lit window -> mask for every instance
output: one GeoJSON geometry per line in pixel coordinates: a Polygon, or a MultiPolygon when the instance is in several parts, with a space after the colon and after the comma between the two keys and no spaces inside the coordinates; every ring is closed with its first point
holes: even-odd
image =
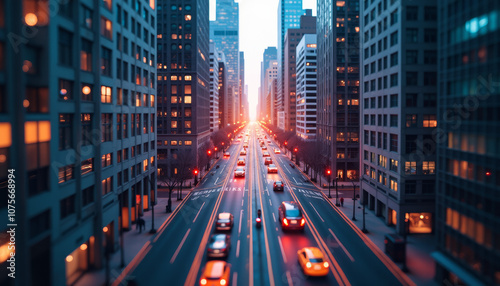
{"type": "Polygon", "coordinates": [[[190,21],[192,18],[192,16],[188,14],[189,15],[185,15],[185,19],[186,21],[190,21]]]}
{"type": "Polygon", "coordinates": [[[435,161],[424,161],[422,165],[422,168],[423,174],[434,174],[435,172],[435,161]]]}
{"type": "Polygon", "coordinates": [[[405,174],[410,175],[416,175],[416,161],[412,161],[414,162],[405,162],[405,174]]]}
{"type": "Polygon", "coordinates": [[[434,115],[424,115],[423,123],[423,127],[436,127],[437,125],[437,117],[434,113],[434,115]]]}
{"type": "Polygon", "coordinates": [[[103,86],[101,86],[101,102],[104,103],[111,103],[111,91],[112,91],[111,87],[103,86]]]}
{"type": "MultiPolygon", "coordinates": [[[[177,121],[172,121],[171,124],[171,128],[177,128],[178,124],[177,125],[177,121]]],[[[172,145],[174,145],[173,143],[172,145]]]]}
{"type": "Polygon", "coordinates": [[[192,102],[192,97],[190,96],[185,96],[184,99],[184,103],[189,104],[193,103],[192,102]]]}

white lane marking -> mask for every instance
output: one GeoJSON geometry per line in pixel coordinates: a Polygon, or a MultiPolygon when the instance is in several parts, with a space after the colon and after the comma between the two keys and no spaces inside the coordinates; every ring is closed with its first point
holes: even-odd
{"type": "Polygon", "coordinates": [[[214,185],[216,185],[219,178],[220,177],[217,177],[215,183],[214,181],[214,185]]]}
{"type": "Polygon", "coordinates": [[[322,222],[326,222],[324,220],[316,209],[310,201],[310,204],[313,208],[319,217],[322,221],[322,222]]]}
{"type": "Polygon", "coordinates": [[[244,203],[244,199],[242,199],[241,205],[242,207],[244,203]]]}
{"type": "Polygon", "coordinates": [[[282,253],[283,259],[285,264],[287,263],[287,259],[284,251],[284,248],[283,248],[280,236],[278,236],[278,240],[280,248],[282,253]]]}
{"type": "Polygon", "coordinates": [[[193,221],[193,224],[195,222],[197,218],[200,213],[203,206],[204,206],[205,202],[204,201],[198,212],[193,221]]]}
{"type": "Polygon", "coordinates": [[[225,164],[221,171],[221,175],[222,174],[224,170],[226,167],[226,166],[225,164]]]}
{"type": "Polygon", "coordinates": [[[237,285],[237,272],[234,272],[233,275],[232,282],[233,280],[232,285],[235,286],[237,285]]]}
{"type": "Polygon", "coordinates": [[[172,257],[170,261],[170,262],[172,265],[176,258],[176,257],[180,251],[183,245],[183,244],[187,238],[188,235],[191,229],[188,229],[188,230],[185,235],[178,247],[176,251],[172,257]]]}
{"type": "Polygon", "coordinates": [[[270,199],[269,198],[269,202],[272,207],[272,203],[270,199]]]}
{"type": "Polygon", "coordinates": [[[277,222],[275,216],[275,215],[276,214],[272,213],[273,214],[273,218],[275,223],[277,222]]]}
{"type": "Polygon", "coordinates": [[[240,240],[237,241],[236,255],[237,259],[239,257],[240,245],[240,240]]]}
{"type": "Polygon", "coordinates": [[[293,179],[297,185],[298,184],[299,184],[295,178],[294,176],[293,179]]]}
{"type": "Polygon", "coordinates": [[[241,210],[240,213],[239,228],[238,234],[239,236],[241,232],[242,222],[243,210],[241,210]]]}
{"type": "Polygon", "coordinates": [[[353,262],[355,261],[354,259],[347,250],[330,228],[329,229],[329,230],[332,235],[336,240],[339,244],[340,246],[344,251],[351,261],[353,262]]]}
{"type": "Polygon", "coordinates": [[[288,283],[289,286],[293,286],[293,284],[290,271],[286,271],[286,275],[288,283]]]}

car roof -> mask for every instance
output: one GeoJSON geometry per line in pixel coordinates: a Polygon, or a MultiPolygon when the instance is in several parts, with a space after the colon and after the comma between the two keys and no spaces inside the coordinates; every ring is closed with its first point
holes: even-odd
{"type": "Polygon", "coordinates": [[[205,270],[205,276],[208,278],[218,278],[222,276],[224,272],[224,268],[226,264],[226,262],[225,261],[221,261],[217,260],[219,261],[211,261],[207,262],[205,270]]]}
{"type": "Polygon", "coordinates": [[[299,209],[299,206],[296,202],[292,201],[286,201],[282,202],[287,210],[292,209],[299,209]]]}
{"type": "Polygon", "coordinates": [[[306,255],[309,259],[314,258],[323,258],[323,255],[321,251],[316,247],[306,247],[302,249],[305,253],[306,255]]]}
{"type": "Polygon", "coordinates": [[[219,214],[218,218],[221,219],[230,219],[231,214],[226,212],[224,213],[219,213],[219,214]]]}

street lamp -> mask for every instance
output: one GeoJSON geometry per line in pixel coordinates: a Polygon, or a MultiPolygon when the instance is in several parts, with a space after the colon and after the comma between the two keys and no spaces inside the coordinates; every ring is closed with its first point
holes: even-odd
{"type": "Polygon", "coordinates": [[[212,150],[207,150],[207,154],[208,158],[206,170],[208,171],[210,166],[210,157],[212,152],[210,151],[212,150]]]}
{"type": "Polygon", "coordinates": [[[217,157],[218,153],[217,155],[218,148],[216,147],[214,147],[214,151],[216,156],[216,159],[218,159],[218,155],[217,157]]]}
{"type": "Polygon", "coordinates": [[[331,171],[332,170],[328,169],[327,168],[326,173],[328,181],[328,189],[329,191],[328,198],[332,198],[331,195],[331,171]]]}

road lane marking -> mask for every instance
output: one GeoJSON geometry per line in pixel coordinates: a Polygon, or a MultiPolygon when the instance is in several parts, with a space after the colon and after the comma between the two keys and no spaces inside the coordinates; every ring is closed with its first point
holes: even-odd
{"type": "Polygon", "coordinates": [[[237,272],[234,272],[233,275],[232,282],[233,280],[232,284],[233,286],[237,286],[237,272]]]}
{"type": "Polygon", "coordinates": [[[324,220],[316,209],[311,202],[309,202],[310,204],[313,208],[317,214],[318,216],[322,221],[322,222],[326,222],[324,220]]]}
{"type": "Polygon", "coordinates": [[[290,271],[286,271],[286,275],[288,283],[289,286],[293,286],[293,284],[290,271]]]}
{"type": "Polygon", "coordinates": [[[243,207],[244,201],[244,199],[242,199],[241,204],[242,208],[243,207]]]}
{"type": "Polygon", "coordinates": [[[175,260],[183,245],[186,240],[189,233],[191,229],[188,229],[188,230],[185,235],[178,247],[176,251],[172,257],[170,261],[170,262],[172,265],[175,260]]]}
{"type": "Polygon", "coordinates": [[[344,251],[351,261],[353,262],[355,261],[354,259],[344,246],[340,241],[338,238],[330,228],[329,229],[329,230],[332,236],[333,236],[340,246],[344,251]]]}
{"type": "Polygon", "coordinates": [[[270,200],[269,198],[269,202],[272,207],[272,205],[271,198],[270,200]]]}
{"type": "Polygon", "coordinates": [[[295,178],[294,176],[293,179],[297,185],[298,184],[299,184],[295,178]]]}
{"type": "Polygon", "coordinates": [[[237,241],[236,258],[237,257],[238,258],[239,257],[240,245],[240,240],[237,241]]]}
{"type": "Polygon", "coordinates": [[[281,241],[281,237],[279,236],[278,235],[278,240],[279,244],[282,254],[283,259],[285,264],[287,263],[287,260],[286,255],[284,251],[284,249],[281,241]]]}
{"type": "Polygon", "coordinates": [[[240,213],[239,227],[238,236],[239,236],[241,232],[242,222],[243,210],[241,210],[240,213]]]}
{"type": "Polygon", "coordinates": [[[198,212],[193,221],[193,224],[195,222],[197,218],[201,211],[201,210],[203,207],[205,203],[204,201],[200,208],[198,212]]]}
{"type": "Polygon", "coordinates": [[[216,185],[219,178],[220,177],[217,177],[214,183],[214,185],[216,185]]]}
{"type": "Polygon", "coordinates": [[[273,214],[273,218],[275,223],[277,222],[275,216],[275,215],[276,214],[272,213],[273,214]]]}

